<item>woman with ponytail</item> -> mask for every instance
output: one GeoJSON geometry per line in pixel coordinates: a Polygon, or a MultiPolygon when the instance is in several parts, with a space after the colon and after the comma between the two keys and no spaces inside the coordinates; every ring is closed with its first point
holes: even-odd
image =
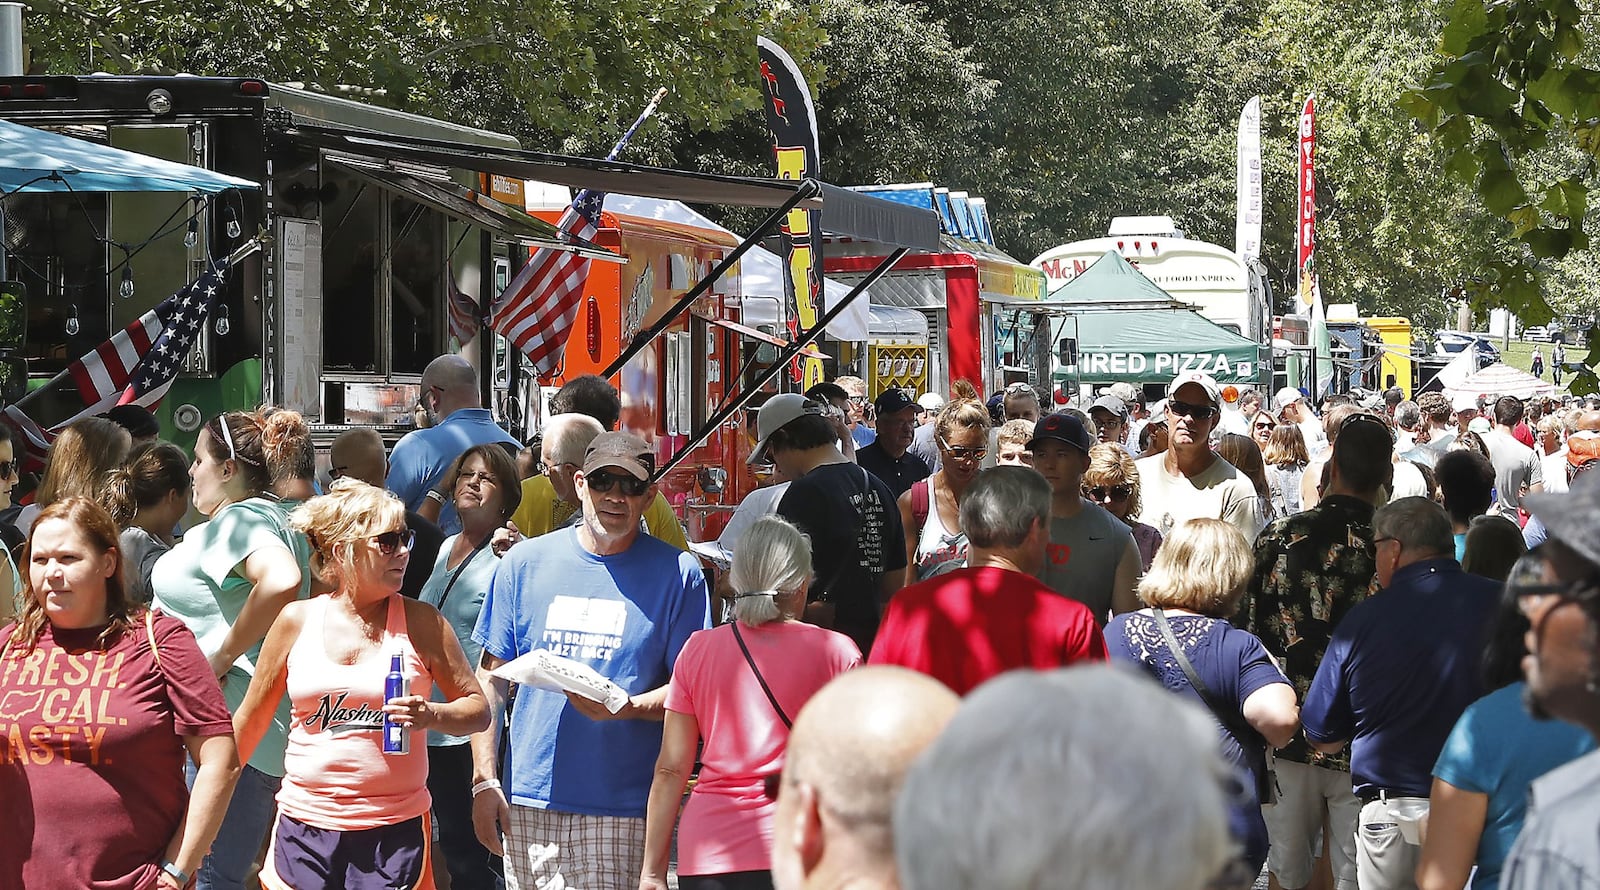
{"type": "Polygon", "coordinates": [[[769,515],[753,522],[740,538],[729,577],[735,593],[733,622],[692,634],[676,661],[667,699],[663,740],[647,808],[645,855],[640,890],[664,890],[674,824],[698,746],[704,741],[699,779],[683,810],[678,830],[678,886],[685,888],[771,889],[770,840],[776,799],[765,792],[765,779],[780,773],[791,721],[808,699],[833,677],[862,663],[861,654],[849,637],[799,621],[812,575],[809,539],[784,518],[769,515]]]}
{"type": "Polygon", "coordinates": [[[188,461],[183,451],[171,443],[157,442],[136,446],[127,463],[108,474],[106,486],[109,512],[121,530],[119,537],[125,573],[125,589],[131,601],[147,606],[152,600],[151,577],[155,562],[174,545],[173,531],[188,510],[192,485],[188,473],[188,461]]]}

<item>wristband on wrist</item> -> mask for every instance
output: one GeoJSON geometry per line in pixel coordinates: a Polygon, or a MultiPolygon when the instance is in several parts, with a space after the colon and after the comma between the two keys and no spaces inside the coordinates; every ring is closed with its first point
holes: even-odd
{"type": "Polygon", "coordinates": [[[503,784],[497,779],[492,778],[484,780],[473,785],[471,789],[471,797],[475,798],[481,792],[493,789],[501,789],[503,784]]]}
{"type": "Polygon", "coordinates": [[[426,498],[442,505],[445,502],[446,498],[444,494],[436,490],[431,490],[426,493],[426,498]]]}
{"type": "Polygon", "coordinates": [[[175,864],[169,860],[163,859],[159,864],[160,870],[172,878],[182,887],[188,887],[190,880],[190,875],[183,871],[175,864]]]}

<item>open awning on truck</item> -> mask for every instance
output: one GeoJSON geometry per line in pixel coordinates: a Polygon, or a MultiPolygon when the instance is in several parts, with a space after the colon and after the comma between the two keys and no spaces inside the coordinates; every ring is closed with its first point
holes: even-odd
{"type": "Polygon", "coordinates": [[[593,259],[625,264],[626,258],[557,228],[551,224],[476,191],[464,187],[449,178],[443,170],[376,160],[369,158],[330,154],[327,159],[332,166],[384,190],[400,195],[470,225],[496,232],[525,246],[553,248],[568,251],[593,259]]]}
{"type": "Polygon", "coordinates": [[[217,192],[229,189],[258,189],[257,183],[197,167],[169,161],[28,126],[0,120],[0,191],[7,194],[21,190],[33,192],[80,191],[138,192],[217,192]]]}
{"type": "Polygon", "coordinates": [[[811,179],[781,180],[711,174],[537,152],[446,143],[419,137],[403,137],[318,125],[296,119],[281,135],[306,145],[369,158],[406,161],[602,191],[678,200],[690,204],[713,204],[771,208],[788,206],[821,211],[823,230],[833,235],[866,239],[914,250],[940,250],[939,219],[935,214],[811,179]]]}

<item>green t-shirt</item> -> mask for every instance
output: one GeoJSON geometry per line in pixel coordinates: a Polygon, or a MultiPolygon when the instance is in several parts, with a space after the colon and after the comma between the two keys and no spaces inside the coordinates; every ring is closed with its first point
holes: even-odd
{"type": "MultiPolygon", "coordinates": [[[[301,600],[310,595],[309,545],[304,536],[286,526],[288,505],[256,497],[223,507],[212,519],[189,530],[182,540],[156,562],[151,577],[155,605],[167,614],[180,619],[193,632],[202,651],[209,656],[218,650],[246,601],[253,584],[242,575],[244,560],[263,547],[285,547],[294,555],[302,571],[301,600]]],[[[281,777],[290,717],[289,704],[285,696],[268,731],[249,760],[251,766],[269,775],[281,777]]],[[[235,713],[244,700],[260,649],[259,642],[239,658],[222,680],[222,690],[230,711],[235,713]]]]}

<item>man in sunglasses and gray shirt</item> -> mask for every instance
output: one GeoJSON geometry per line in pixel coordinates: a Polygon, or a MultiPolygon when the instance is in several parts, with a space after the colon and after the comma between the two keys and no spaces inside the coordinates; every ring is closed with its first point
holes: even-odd
{"type": "Polygon", "coordinates": [[[1219,418],[1220,389],[1215,379],[1201,372],[1186,372],[1174,378],[1168,387],[1166,413],[1170,445],[1165,452],[1136,461],[1142,487],[1140,520],[1157,527],[1165,538],[1177,526],[1193,518],[1218,518],[1231,524],[1252,542],[1259,531],[1256,489],[1247,477],[1212,451],[1208,440],[1219,418]]]}

